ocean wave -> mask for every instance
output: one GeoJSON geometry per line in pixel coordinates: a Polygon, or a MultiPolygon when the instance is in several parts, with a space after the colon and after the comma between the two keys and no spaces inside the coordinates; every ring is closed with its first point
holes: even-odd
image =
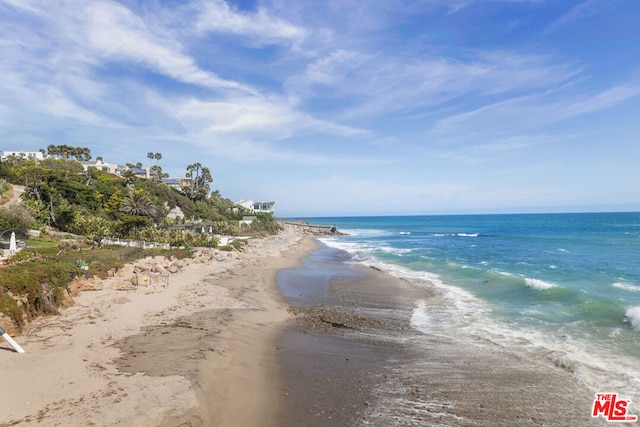
{"type": "Polygon", "coordinates": [[[347,242],[343,240],[339,240],[333,237],[323,238],[325,237],[317,239],[328,247],[334,247],[332,248],[343,250],[350,253],[355,254],[361,249],[363,248],[363,245],[355,243],[347,242]]]}
{"type": "Polygon", "coordinates": [[[480,237],[480,233],[433,233],[429,235],[433,236],[431,237],[480,237]]]}
{"type": "Polygon", "coordinates": [[[414,249],[408,248],[398,248],[390,246],[379,246],[378,249],[379,251],[387,254],[391,254],[398,255],[410,253],[414,251],[414,249]]]}
{"type": "Polygon", "coordinates": [[[634,307],[628,308],[625,313],[625,315],[627,319],[631,324],[633,328],[634,329],[640,331],[640,306],[636,306],[634,307]]]}
{"type": "Polygon", "coordinates": [[[368,237],[366,238],[378,237],[393,236],[394,234],[391,230],[373,229],[340,229],[340,231],[345,233],[350,236],[357,237],[368,237]]]}
{"type": "Polygon", "coordinates": [[[525,282],[525,284],[529,287],[533,289],[540,290],[547,290],[552,288],[557,287],[557,285],[537,279],[529,278],[524,278],[525,282]]]}
{"type": "Polygon", "coordinates": [[[621,282],[617,282],[612,284],[612,286],[621,289],[634,292],[640,292],[640,286],[630,284],[621,282]]]}

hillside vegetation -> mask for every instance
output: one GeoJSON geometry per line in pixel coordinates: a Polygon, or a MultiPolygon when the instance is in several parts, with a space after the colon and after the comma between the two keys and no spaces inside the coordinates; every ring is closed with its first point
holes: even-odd
{"type": "Polygon", "coordinates": [[[7,183],[26,186],[21,198],[28,212],[21,212],[22,220],[20,224],[0,222],[0,232],[10,228],[25,227],[44,230],[48,225],[59,230],[84,236],[90,243],[99,243],[103,237],[143,240],[167,243],[173,246],[216,246],[211,234],[224,234],[228,235],[247,234],[276,233],[276,223],[272,215],[260,213],[251,225],[240,228],[240,220],[248,213],[220,195],[218,191],[209,194],[209,184],[212,180],[208,169],[198,164],[189,165],[186,169],[192,177],[193,185],[180,191],[154,179],[144,179],[125,172],[122,177],[94,169],[83,171],[82,165],[75,160],[50,158],[40,162],[30,159],[11,158],[0,163],[0,178],[7,183]],[[206,228],[207,233],[197,233],[189,230],[188,225],[200,225],[206,228]],[[169,217],[169,212],[178,206],[184,217],[175,218],[169,217]],[[27,213],[34,217],[30,224],[23,223],[28,221],[27,213]]]}
{"type": "MultiPolygon", "coordinates": [[[[129,170],[119,176],[95,169],[84,170],[79,162],[65,155],[38,161],[13,157],[0,163],[0,240],[7,241],[11,231],[26,239],[26,248],[9,258],[0,270],[0,326],[18,332],[30,320],[37,316],[55,313],[68,294],[70,282],[79,275],[94,275],[106,277],[107,272],[117,270],[125,263],[149,255],[181,258],[190,255],[190,248],[198,246],[215,247],[219,243],[216,234],[257,237],[277,233],[277,223],[271,214],[250,214],[257,218],[249,225],[241,225],[241,219],[249,213],[221,196],[218,191],[210,192],[211,175],[208,169],[196,163],[185,167],[192,185],[182,191],[170,187],[155,179],[138,178],[129,170]],[[115,247],[101,247],[100,242],[105,237],[167,243],[179,249],[161,250],[115,247]],[[25,186],[19,203],[7,203],[12,197],[12,185],[25,186]],[[39,238],[26,238],[28,230],[40,230],[39,238]],[[172,211],[183,215],[168,215],[172,211]]],[[[231,250],[241,249],[241,239],[222,249],[231,250]]],[[[84,149],[78,152],[78,160],[87,158],[90,154],[84,149]]],[[[159,166],[155,170],[161,176],[159,166]]]]}

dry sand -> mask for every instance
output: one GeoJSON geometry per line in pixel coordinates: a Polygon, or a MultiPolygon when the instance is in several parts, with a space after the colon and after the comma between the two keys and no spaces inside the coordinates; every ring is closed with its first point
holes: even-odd
{"type": "Polygon", "coordinates": [[[168,286],[145,286],[119,291],[114,278],[105,280],[103,290],[83,292],[75,298],[76,304],[57,316],[42,318],[28,325],[24,335],[15,338],[27,353],[17,355],[6,342],[0,342],[0,365],[2,369],[2,386],[0,390],[0,426],[20,425],[59,426],[199,426],[237,426],[266,425],[265,420],[273,420],[278,410],[277,402],[282,391],[277,380],[275,339],[290,318],[286,304],[278,292],[275,281],[277,271],[297,265],[299,258],[315,245],[313,240],[291,232],[256,241],[238,256],[204,264],[192,265],[170,277],[168,286]]]}

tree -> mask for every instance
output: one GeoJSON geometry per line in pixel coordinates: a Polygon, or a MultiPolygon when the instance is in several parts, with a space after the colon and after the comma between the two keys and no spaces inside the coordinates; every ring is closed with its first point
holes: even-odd
{"type": "Polygon", "coordinates": [[[147,153],[147,157],[149,160],[149,176],[151,172],[151,162],[154,158],[156,153],[150,152],[147,153]]]}
{"type": "Polygon", "coordinates": [[[126,187],[135,183],[136,174],[135,173],[132,169],[127,169],[127,170],[123,172],[121,176],[124,181],[125,185],[126,187]]]}
{"type": "Polygon", "coordinates": [[[161,168],[159,168],[158,163],[158,161],[162,159],[162,154],[160,153],[156,153],[155,152],[154,157],[156,161],[156,170],[158,173],[158,179],[161,179],[161,168]]]}
{"type": "Polygon", "coordinates": [[[150,174],[156,176],[158,180],[160,180],[169,176],[167,173],[163,173],[162,168],[161,166],[155,166],[155,165],[151,167],[152,174],[150,174]]]}
{"type": "Polygon", "coordinates": [[[62,144],[64,145],[50,145],[46,148],[49,155],[57,158],[61,158],[67,160],[73,157],[74,158],[79,161],[87,161],[91,159],[90,149],[86,147],[74,147],[62,144]]]}
{"type": "Polygon", "coordinates": [[[121,207],[121,211],[128,215],[153,217],[156,213],[156,207],[148,196],[143,191],[135,190],[122,199],[121,207]]]}
{"type": "Polygon", "coordinates": [[[187,168],[187,172],[186,176],[191,178],[191,186],[185,190],[188,197],[195,201],[200,200],[204,200],[207,196],[210,190],[210,184],[213,180],[210,172],[208,168],[203,166],[199,163],[189,164],[187,168]]]}

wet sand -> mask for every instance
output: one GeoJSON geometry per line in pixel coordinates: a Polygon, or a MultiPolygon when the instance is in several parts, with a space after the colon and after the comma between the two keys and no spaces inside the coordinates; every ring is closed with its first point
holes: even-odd
{"type": "MultiPolygon", "coordinates": [[[[372,268],[357,265],[347,266],[340,263],[332,270],[326,260],[330,252],[324,252],[316,262],[306,260],[306,269],[323,269],[329,279],[315,279],[321,283],[328,282],[325,294],[295,300],[297,323],[289,327],[279,340],[282,377],[289,395],[283,402],[282,425],[337,426],[538,426],[608,425],[602,418],[591,418],[594,393],[575,381],[569,369],[544,358],[518,352],[475,337],[464,337],[455,329],[434,335],[425,335],[410,326],[411,313],[420,299],[432,307],[443,303],[435,289],[421,288],[372,268]],[[306,424],[295,424],[303,419],[306,424]]],[[[318,273],[300,271],[302,279],[318,273]]],[[[295,281],[295,273],[290,273],[286,280],[295,281]]]]}

